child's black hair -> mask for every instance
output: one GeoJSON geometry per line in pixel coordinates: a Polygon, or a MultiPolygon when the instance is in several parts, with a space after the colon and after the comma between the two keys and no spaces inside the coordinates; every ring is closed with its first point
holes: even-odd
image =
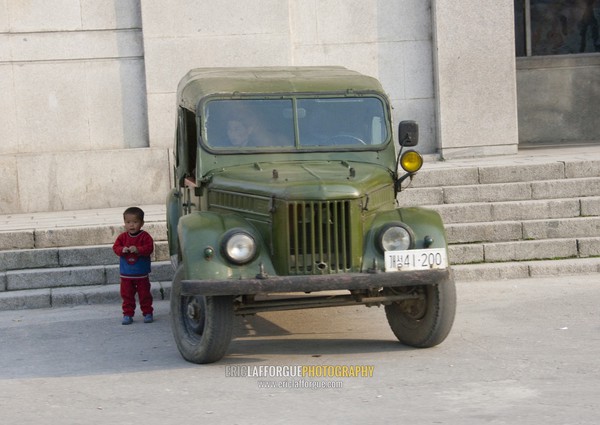
{"type": "Polygon", "coordinates": [[[144,212],[141,208],[137,207],[129,207],[124,211],[123,215],[124,219],[126,215],[134,215],[138,218],[143,222],[144,220],[144,212]]]}

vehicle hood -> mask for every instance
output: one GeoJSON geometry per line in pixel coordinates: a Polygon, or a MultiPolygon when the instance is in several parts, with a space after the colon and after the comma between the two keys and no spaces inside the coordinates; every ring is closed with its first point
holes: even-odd
{"type": "Polygon", "coordinates": [[[355,199],[392,183],[392,172],[386,168],[375,164],[343,161],[303,161],[301,162],[271,163],[258,163],[242,165],[214,171],[207,177],[209,190],[220,190],[280,198],[289,200],[300,199],[326,200],[345,199],[355,199]]]}

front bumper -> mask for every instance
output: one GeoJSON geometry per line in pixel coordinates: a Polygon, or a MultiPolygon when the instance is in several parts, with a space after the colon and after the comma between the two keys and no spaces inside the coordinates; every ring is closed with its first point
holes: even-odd
{"type": "Polygon", "coordinates": [[[422,285],[442,284],[452,279],[450,269],[434,269],[427,270],[372,274],[368,273],[339,274],[329,275],[276,276],[263,278],[233,280],[229,279],[217,280],[182,280],[181,296],[196,296],[241,295],[275,293],[300,292],[306,293],[311,292],[339,290],[373,290],[385,287],[396,287],[422,285]]]}

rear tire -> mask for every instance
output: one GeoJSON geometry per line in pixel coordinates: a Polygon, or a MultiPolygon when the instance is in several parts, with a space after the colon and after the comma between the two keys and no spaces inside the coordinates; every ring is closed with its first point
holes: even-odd
{"type": "Polygon", "coordinates": [[[398,288],[393,290],[387,288],[386,292],[395,294],[402,293],[419,295],[419,299],[404,300],[385,306],[386,316],[391,329],[400,342],[407,345],[420,348],[434,347],[444,341],[452,327],[456,309],[456,291],[453,279],[449,279],[439,284],[398,288]]]}
{"type": "Polygon", "coordinates": [[[216,362],[224,356],[232,338],[233,322],[234,317],[233,308],[233,296],[181,296],[181,283],[184,275],[183,266],[180,265],[172,282],[170,306],[171,306],[171,326],[176,344],[183,358],[191,362],[201,364],[216,362]]]}

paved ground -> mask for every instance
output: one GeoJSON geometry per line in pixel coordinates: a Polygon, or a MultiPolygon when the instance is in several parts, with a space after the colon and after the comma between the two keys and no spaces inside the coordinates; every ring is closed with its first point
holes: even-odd
{"type": "Polygon", "coordinates": [[[81,306],[69,308],[0,312],[0,415],[2,424],[180,424],[196,422],[206,424],[330,423],[457,424],[598,424],[600,420],[600,275],[546,279],[532,279],[458,284],[459,307],[453,332],[441,346],[426,351],[399,346],[386,324],[383,309],[359,307],[265,314],[241,320],[227,357],[217,364],[200,366],[186,363],[178,354],[170,333],[167,302],[157,301],[157,322],[144,325],[139,319],[131,326],[121,326],[118,305],[81,306]],[[373,377],[289,378],[270,376],[276,367],[317,366],[373,366],[373,377]],[[236,371],[260,371],[261,365],[267,377],[230,377],[236,371]],[[308,388],[318,384],[342,388],[308,388]],[[293,384],[304,388],[284,388],[293,384]]]}

